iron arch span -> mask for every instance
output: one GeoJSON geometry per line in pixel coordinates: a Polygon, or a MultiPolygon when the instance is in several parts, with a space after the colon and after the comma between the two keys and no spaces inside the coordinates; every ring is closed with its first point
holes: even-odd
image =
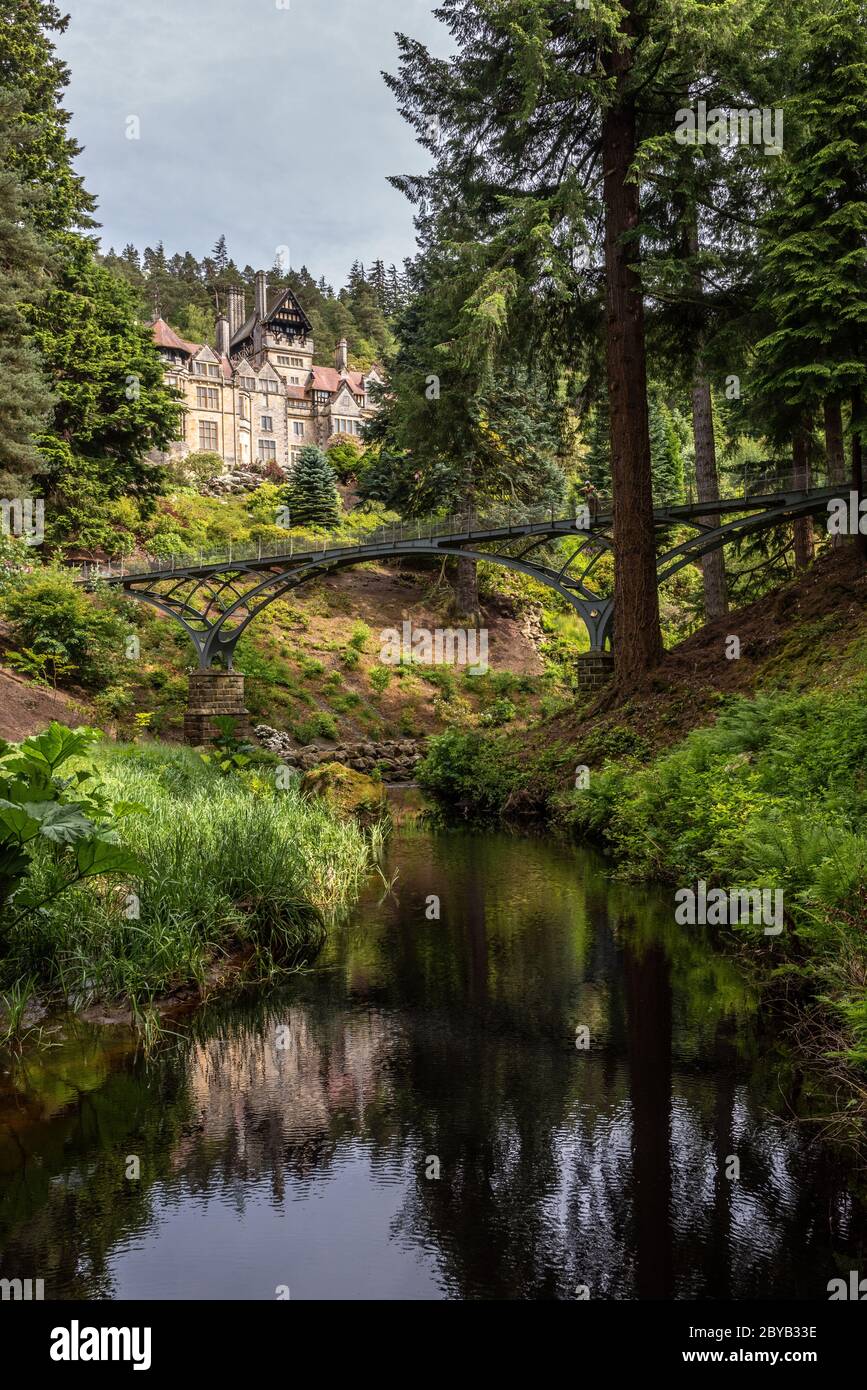
{"type": "MultiPolygon", "coordinates": [[[[236,645],[253,620],[268,606],[301,585],[344,568],[370,562],[433,556],[489,562],[531,577],[555,590],[577,613],[587,629],[592,651],[604,651],[613,641],[614,599],[593,587],[593,573],[604,555],[613,551],[613,518],[610,505],[600,498],[591,515],[586,510],[566,516],[536,513],[479,519],[460,517],[385,529],[355,544],[337,543],[297,549],[291,542],[278,553],[263,554],[261,548],[179,563],[151,562],[149,569],[126,572],[113,566],[84,567],[80,581],[91,588],[97,581],[121,588],[129,597],[149,605],[179,623],[196,649],[200,670],[208,670],[217,659],[231,670],[236,645]],[[537,554],[556,541],[565,542],[566,560],[537,554]]],[[[709,553],[743,537],[826,512],[828,500],[841,494],[841,487],[785,487],[751,496],[662,506],[653,512],[658,538],[657,576],[659,584],[709,553]],[[666,533],[686,526],[692,533],[666,549],[666,533]]]]}

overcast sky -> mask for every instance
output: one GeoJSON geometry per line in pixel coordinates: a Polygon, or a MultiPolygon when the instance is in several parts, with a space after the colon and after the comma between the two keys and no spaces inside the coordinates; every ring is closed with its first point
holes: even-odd
{"type": "Polygon", "coordinates": [[[388,174],[424,171],[429,160],[397,112],[380,70],[396,71],[396,30],[404,31],[445,56],[449,40],[423,0],[95,0],[65,0],[72,22],[57,44],[72,73],[66,104],[73,114],[72,132],[84,149],[78,166],[98,201],[104,248],[164,243],[167,250],[207,254],[223,231],[238,264],[270,269],[279,247],[289,246],[291,261],[340,287],[353,260],[397,262],[414,251],[411,206],[385,181],[388,174]],[[128,139],[132,116],[139,118],[140,139],[128,139]]]}

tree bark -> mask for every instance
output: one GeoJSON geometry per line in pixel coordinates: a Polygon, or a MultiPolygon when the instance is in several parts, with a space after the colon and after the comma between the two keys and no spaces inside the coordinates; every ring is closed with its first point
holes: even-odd
{"type": "MultiPolygon", "coordinates": [[[[793,483],[796,488],[808,488],[810,477],[808,430],[806,423],[799,426],[794,433],[792,446],[793,452],[793,483]]],[[[812,519],[808,517],[794,522],[794,550],[796,570],[805,570],[814,559],[814,543],[812,519]]]]}
{"type": "Polygon", "coordinates": [[[826,448],[826,458],[829,483],[833,485],[847,483],[844,448],[842,414],[840,399],[830,400],[824,402],[824,421],[826,448]]]}
{"type": "MultiPolygon", "coordinates": [[[[837,399],[827,399],[824,403],[824,418],[826,461],[828,481],[831,485],[846,485],[846,464],[844,446],[841,402],[837,399]]],[[[844,546],[846,538],[840,535],[834,535],[831,539],[832,548],[837,549],[844,546]]]]}
{"type": "MultiPolygon", "coordinates": [[[[692,406],[697,496],[699,501],[718,501],[719,487],[710,381],[704,364],[704,333],[700,328],[697,333],[696,347],[693,365],[692,406]]],[[[705,614],[708,622],[728,612],[728,600],[724,553],[720,549],[702,557],[701,564],[703,579],[705,614]]],[[[694,216],[690,223],[688,241],[689,254],[694,257],[699,253],[699,239],[697,223],[694,216]]],[[[703,293],[701,270],[696,267],[693,274],[693,285],[700,303],[703,293]]],[[[719,524],[719,516],[700,517],[705,524],[715,526],[719,524]]]]}
{"type": "Polygon", "coordinates": [[[458,559],[455,564],[454,591],[455,612],[458,617],[470,619],[475,624],[480,620],[477,566],[475,561],[467,559],[458,559]]]}
{"type": "MultiPolygon", "coordinates": [[[[697,359],[693,378],[692,401],[697,497],[699,501],[716,501],[719,497],[719,490],[710,383],[701,363],[697,359]]],[[[701,562],[703,577],[705,614],[708,622],[728,612],[727,583],[723,550],[719,549],[703,556],[701,562]]],[[[707,525],[719,526],[719,515],[701,518],[707,525]]]]}
{"type": "MultiPolygon", "coordinates": [[[[856,393],[852,399],[851,421],[852,435],[852,487],[861,501],[864,496],[863,457],[863,423],[861,418],[862,404],[860,393],[856,393]]],[[[857,553],[867,562],[867,535],[861,535],[859,531],[854,538],[854,543],[857,553]]]]}
{"type": "MultiPolygon", "coordinates": [[[[626,90],[632,64],[631,50],[624,46],[605,52],[605,69],[615,82],[615,101],[603,117],[602,147],[604,174],[607,351],[613,501],[613,534],[615,569],[615,674],[618,685],[625,686],[661,661],[663,653],[659,616],[647,399],[647,382],[643,295],[640,277],[634,265],[640,253],[634,238],[640,215],[638,184],[628,179],[636,150],[636,122],[634,101],[626,90]]],[[[623,0],[622,32],[632,35],[636,0],[623,0]]]]}

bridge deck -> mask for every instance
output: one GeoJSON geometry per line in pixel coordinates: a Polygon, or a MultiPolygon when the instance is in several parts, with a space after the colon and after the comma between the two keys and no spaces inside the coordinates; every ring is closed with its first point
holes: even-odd
{"type": "MultiPolygon", "coordinates": [[[[507,542],[512,539],[604,535],[613,527],[612,500],[599,497],[588,506],[563,516],[542,508],[529,511],[506,510],[477,520],[463,515],[380,528],[357,541],[332,543],[326,533],[321,542],[289,540],[282,546],[264,551],[262,546],[231,547],[218,553],[200,553],[149,561],[146,568],[128,568],[123,561],[81,566],[80,581],[86,585],[98,581],[125,587],[139,581],[215,575],[236,568],[252,571],[345,563],[425,553],[440,549],[447,553],[463,547],[507,542]]],[[[678,523],[699,526],[703,518],[749,515],[783,516],[790,509],[822,511],[829,499],[847,493],[844,486],[794,486],[791,479],[776,479],[774,488],[750,494],[711,501],[674,503],[654,508],[654,524],[660,532],[678,523]]]]}

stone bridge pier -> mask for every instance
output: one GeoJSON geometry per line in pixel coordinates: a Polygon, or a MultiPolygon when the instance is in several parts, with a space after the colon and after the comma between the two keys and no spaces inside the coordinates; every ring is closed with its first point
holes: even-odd
{"type": "Polygon", "coordinates": [[[598,693],[614,678],[614,656],[612,651],[592,650],[578,655],[578,686],[581,693],[591,694],[598,693]]]}
{"type": "Polygon", "coordinates": [[[252,738],[252,728],[248,711],[245,706],[244,676],[240,673],[213,669],[190,672],[188,704],[184,718],[184,737],[186,743],[195,746],[214,742],[220,732],[216,719],[223,717],[232,718],[235,722],[235,732],[240,739],[252,738]]]}

